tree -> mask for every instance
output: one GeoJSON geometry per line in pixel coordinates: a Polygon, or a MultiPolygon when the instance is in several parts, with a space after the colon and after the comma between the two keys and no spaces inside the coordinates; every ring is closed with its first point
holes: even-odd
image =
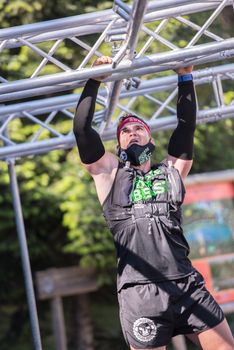
{"type": "MultiPolygon", "coordinates": [[[[113,241],[111,235],[107,229],[97,200],[95,188],[90,176],[86,173],[79,160],[76,149],[69,151],[54,151],[46,155],[17,160],[16,168],[22,202],[31,261],[33,271],[40,270],[53,266],[66,266],[76,263],[85,266],[96,266],[104,271],[115,268],[116,263],[113,241]]],[[[0,186],[0,230],[1,234],[0,253],[1,260],[0,271],[0,282],[2,287],[0,291],[0,299],[3,306],[0,318],[0,331],[2,335],[1,350],[9,348],[8,338],[10,334],[15,349],[22,338],[27,338],[28,334],[23,326],[28,318],[25,303],[25,296],[22,272],[20,265],[20,256],[15,227],[13,210],[6,164],[1,161],[0,186]]],[[[3,28],[29,23],[80,14],[88,11],[101,10],[112,7],[112,1],[82,0],[77,2],[60,0],[52,1],[39,0],[35,1],[25,0],[3,0],[0,4],[0,19],[3,28]]],[[[195,158],[192,173],[219,170],[233,167],[233,138],[234,134],[233,119],[198,126],[195,135],[195,158]]],[[[0,74],[10,80],[15,80],[29,77],[35,67],[34,57],[27,48],[18,48],[12,51],[4,50],[0,55],[0,74]]],[[[160,131],[155,134],[156,144],[156,151],[154,160],[157,162],[165,157],[171,131],[160,131]]],[[[180,38],[185,29],[177,24],[174,20],[170,20],[165,37],[183,47],[184,43],[180,38]]],[[[15,140],[23,140],[32,133],[32,127],[17,119],[13,124],[11,132],[15,140]]],[[[82,52],[77,53],[70,47],[61,46],[58,56],[65,54],[65,58],[72,66],[76,66],[82,52]]],[[[211,98],[208,89],[198,87],[197,91],[200,106],[207,107],[211,105],[211,98]]],[[[138,113],[146,113],[150,116],[153,107],[142,98],[136,106],[138,113]]],[[[226,13],[215,29],[218,35],[226,35],[222,27],[222,23],[232,23],[226,18],[230,15],[226,13]]],[[[227,83],[225,97],[227,103],[233,100],[234,94],[231,87],[227,83]]],[[[112,281],[114,274],[101,274],[103,283],[112,281]]],[[[149,51],[158,52],[164,48],[155,42],[149,51]]],[[[202,14],[195,15],[199,24],[204,23],[206,17],[202,14]]],[[[115,143],[108,143],[106,147],[114,152],[115,143]]],[[[72,123],[66,125],[61,123],[60,128],[71,129],[72,123]]],[[[47,73],[54,72],[53,67],[48,64],[47,73]]],[[[160,97],[164,101],[166,94],[162,93],[160,97]]],[[[47,51],[49,44],[44,44],[47,51]]],[[[192,35],[188,30],[187,35],[192,35]]]]}

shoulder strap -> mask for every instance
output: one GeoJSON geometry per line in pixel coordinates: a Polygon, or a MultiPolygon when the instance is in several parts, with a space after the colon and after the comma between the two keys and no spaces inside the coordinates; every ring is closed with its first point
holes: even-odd
{"type": "Polygon", "coordinates": [[[119,165],[112,190],[112,204],[122,207],[132,206],[131,198],[131,196],[135,175],[135,173],[133,169],[129,167],[127,167],[122,163],[120,161],[119,165]]]}
{"type": "Polygon", "coordinates": [[[182,204],[184,197],[185,191],[181,177],[177,169],[173,166],[171,162],[170,161],[168,166],[164,163],[160,163],[159,167],[163,169],[167,174],[168,180],[171,186],[171,200],[173,204],[182,204]]]}

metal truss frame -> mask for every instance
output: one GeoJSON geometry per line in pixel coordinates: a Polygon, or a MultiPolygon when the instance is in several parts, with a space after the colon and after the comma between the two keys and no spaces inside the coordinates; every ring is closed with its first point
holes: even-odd
{"type": "MultiPolygon", "coordinates": [[[[44,153],[57,148],[72,148],[75,144],[73,133],[70,129],[67,135],[63,135],[49,124],[54,117],[59,113],[69,120],[72,120],[76,105],[79,98],[79,94],[70,94],[66,95],[36,100],[28,102],[23,102],[0,107],[0,115],[2,120],[2,124],[0,128],[0,137],[5,143],[5,147],[0,148],[0,159],[4,159],[44,153]],[[9,123],[15,118],[26,119],[38,123],[40,127],[31,138],[29,142],[16,144],[3,134],[9,123]],[[43,141],[38,140],[41,134],[45,130],[53,136],[49,140],[43,141]],[[45,114],[47,116],[44,122],[40,121],[45,114]]],[[[120,92],[116,106],[119,111],[119,116],[123,113],[132,113],[137,114],[133,106],[139,97],[143,97],[151,102],[155,107],[155,111],[152,116],[148,121],[152,131],[173,128],[176,124],[176,109],[170,106],[170,102],[174,99],[177,93],[177,76],[173,75],[167,77],[145,80],[137,89],[127,90],[123,87],[120,92]],[[163,102],[153,96],[155,92],[160,93],[165,92],[170,93],[166,100],[163,102]],[[123,101],[129,99],[127,106],[123,101]],[[160,117],[163,112],[167,116],[160,117]]],[[[233,100],[229,105],[225,105],[223,84],[228,81],[232,81],[234,76],[234,64],[226,64],[226,65],[198,70],[193,73],[194,77],[194,81],[196,85],[205,85],[210,89],[213,96],[213,107],[205,110],[199,109],[197,119],[197,123],[202,123],[234,117],[234,105],[233,100]]],[[[108,107],[108,91],[105,89],[101,89],[98,96],[97,102],[102,109],[96,113],[94,119],[97,125],[101,124],[108,107]]],[[[115,138],[117,117],[108,128],[106,128],[102,135],[104,141],[115,138]]]]}
{"type": "MultiPolygon", "coordinates": [[[[196,65],[221,61],[231,61],[234,56],[234,38],[223,39],[212,31],[210,27],[226,6],[233,5],[233,0],[200,1],[176,0],[178,1],[167,0],[162,3],[155,1],[135,1],[131,7],[120,0],[115,0],[113,9],[56,20],[0,30],[0,55],[7,49],[23,48],[29,50],[39,63],[29,78],[16,81],[9,81],[1,75],[0,94],[0,159],[37,154],[57,148],[69,148],[74,146],[74,139],[71,131],[64,134],[58,131],[58,116],[72,120],[75,106],[79,96],[72,94],[48,99],[44,96],[81,87],[88,78],[111,74],[106,81],[106,91],[100,91],[98,102],[102,109],[96,113],[95,120],[104,141],[114,137],[116,121],[123,112],[133,112],[138,97],[143,96],[155,105],[156,111],[147,119],[153,130],[174,127],[176,122],[175,108],[170,106],[176,94],[176,79],[174,75],[156,79],[153,74],[192,64],[196,65]],[[172,19],[194,33],[190,41],[181,49],[165,36],[168,22],[172,19]],[[57,53],[66,40],[88,53],[76,68],[69,67],[57,53]],[[11,125],[18,118],[37,125],[39,130],[23,143],[19,144],[11,137],[11,125]],[[113,64],[90,68],[91,60],[102,55],[102,47],[109,47],[113,56],[113,64]],[[203,25],[196,24],[184,15],[207,11],[207,19],[203,25]],[[61,72],[48,75],[42,70],[49,64],[61,72]],[[101,33],[93,45],[88,44],[85,40],[95,33],[101,33]],[[146,54],[157,41],[161,47],[161,52],[146,54]],[[173,90],[163,103],[160,99],[163,91],[169,91],[173,86],[173,90]],[[145,42],[143,47],[138,47],[138,35],[144,36],[145,42]],[[49,42],[51,46],[47,53],[40,45],[49,42]],[[22,99],[29,99],[37,96],[38,100],[31,102],[21,102],[22,99]],[[127,105],[121,102],[126,98],[130,99],[127,105]],[[207,43],[196,44],[202,38],[207,43]],[[165,110],[170,113],[165,116],[165,110]]],[[[206,122],[216,119],[232,117],[233,103],[228,106],[224,103],[223,85],[227,79],[233,81],[233,66],[226,64],[209,69],[194,71],[195,83],[198,85],[202,83],[212,85],[214,98],[211,110],[199,111],[198,121],[206,122]]]]}
{"type": "Polygon", "coordinates": [[[170,0],[160,1],[134,0],[131,5],[121,0],[115,0],[112,9],[103,11],[4,29],[0,29],[0,57],[7,50],[15,54],[17,48],[19,60],[21,50],[28,50],[35,67],[29,76],[19,80],[8,81],[6,76],[0,76],[0,160],[7,161],[8,166],[19,241],[34,344],[36,350],[42,349],[27,243],[17,180],[14,167],[16,158],[44,153],[57,149],[65,149],[73,147],[75,143],[72,131],[72,120],[79,95],[75,89],[81,88],[87,79],[105,75],[111,75],[105,81],[105,88],[100,89],[97,100],[98,108],[94,118],[94,122],[104,141],[114,139],[117,120],[124,112],[137,114],[136,105],[142,97],[151,103],[151,114],[140,115],[149,123],[153,131],[171,128],[176,125],[176,117],[175,98],[177,94],[177,75],[167,75],[168,70],[195,64],[194,79],[196,86],[204,86],[211,91],[210,107],[205,109],[199,106],[198,123],[204,123],[234,116],[234,99],[228,104],[224,101],[227,89],[234,91],[234,37],[222,38],[215,33],[215,22],[225,7],[234,5],[234,0],[170,0]],[[167,34],[167,26],[172,23],[176,26],[182,25],[190,34],[190,40],[178,46],[167,34]],[[26,123],[36,126],[36,131],[21,143],[14,139],[13,126],[17,121],[20,131],[26,123]],[[70,46],[74,44],[74,52],[82,52],[81,58],[76,67],[71,67],[62,53],[68,42],[70,46]],[[112,55],[114,64],[95,67],[90,66],[93,60],[109,51],[112,55]],[[186,15],[206,13],[206,19],[202,25],[186,15]],[[198,70],[197,66],[221,61],[220,65],[198,70]],[[63,133],[60,129],[60,121],[67,122],[67,131],[63,133]],[[48,65],[53,66],[53,73],[49,75],[46,69],[48,65]],[[95,44],[90,38],[96,35],[95,44]]]}

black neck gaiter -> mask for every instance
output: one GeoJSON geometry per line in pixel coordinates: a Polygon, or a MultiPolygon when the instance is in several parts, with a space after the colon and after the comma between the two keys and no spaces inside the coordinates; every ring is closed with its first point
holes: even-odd
{"type": "Polygon", "coordinates": [[[133,165],[137,166],[142,164],[149,160],[152,154],[155,149],[155,146],[150,140],[147,144],[142,146],[134,143],[129,147],[125,150],[121,148],[118,149],[118,155],[120,159],[123,163],[128,161],[133,165]]]}

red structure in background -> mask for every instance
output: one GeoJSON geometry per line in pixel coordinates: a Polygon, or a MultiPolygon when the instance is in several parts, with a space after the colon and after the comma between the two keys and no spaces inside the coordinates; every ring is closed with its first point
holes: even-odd
{"type": "Polygon", "coordinates": [[[229,260],[230,261],[234,264],[234,253],[232,254],[226,254],[215,257],[209,257],[201,259],[192,259],[193,265],[199,272],[201,272],[206,282],[206,288],[208,289],[219,304],[225,304],[230,302],[234,302],[234,288],[229,288],[217,291],[215,287],[213,282],[212,269],[212,263],[217,263],[221,265],[229,260]]]}
{"type": "MultiPolygon", "coordinates": [[[[227,253],[227,250],[222,248],[221,244],[225,243],[225,235],[220,237],[216,242],[216,250],[211,254],[207,254],[207,256],[199,256],[198,249],[193,255],[192,261],[195,268],[202,273],[205,279],[207,288],[215,298],[219,304],[223,304],[234,303],[234,250],[231,249],[234,245],[234,219],[232,219],[227,223],[230,234],[227,244],[232,251],[227,253]]],[[[232,210],[229,206],[229,217],[234,218],[234,207],[232,203],[234,199],[234,182],[230,180],[229,181],[215,182],[208,182],[206,177],[206,182],[197,183],[195,180],[194,183],[186,185],[186,195],[184,204],[188,206],[187,208],[192,208],[190,213],[193,213],[194,207],[199,206],[202,213],[202,204],[212,205],[211,202],[218,203],[222,203],[220,214],[225,211],[225,203],[229,200],[229,204],[231,203],[232,210]]],[[[196,217],[199,230],[194,230],[193,238],[190,242],[189,229],[191,229],[191,220],[193,220],[193,214],[191,214],[190,221],[190,227],[188,227],[187,237],[192,251],[194,244],[197,248],[199,239],[196,242],[196,232],[202,235],[202,225],[196,217]]],[[[209,243],[204,234],[202,237],[205,245],[209,246],[209,243]]],[[[185,224],[185,235],[186,233],[186,222],[185,224]]],[[[223,223],[226,224],[224,215],[224,219],[223,223]]],[[[209,217],[205,223],[209,222],[209,217]]],[[[213,222],[213,226],[215,227],[215,222],[213,222]]]]}
{"type": "Polygon", "coordinates": [[[234,198],[234,183],[232,182],[222,182],[214,183],[216,182],[212,183],[205,183],[190,185],[186,186],[186,194],[184,204],[189,204],[195,202],[202,201],[200,200],[207,201],[218,200],[234,198]]]}

